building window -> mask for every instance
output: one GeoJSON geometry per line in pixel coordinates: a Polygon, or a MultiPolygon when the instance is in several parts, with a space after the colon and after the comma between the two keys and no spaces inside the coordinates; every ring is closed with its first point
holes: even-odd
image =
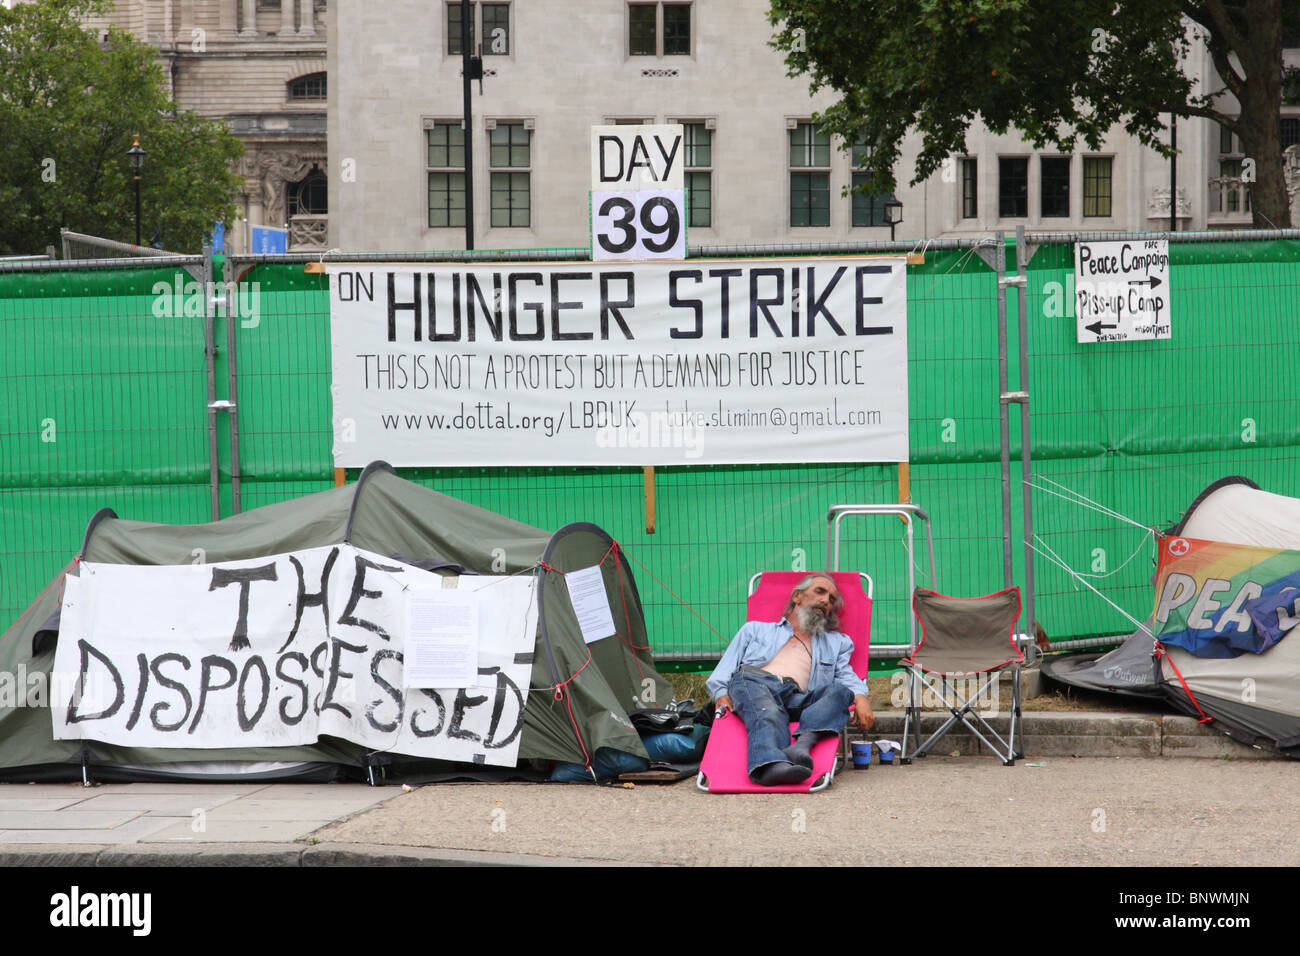
{"type": "Polygon", "coordinates": [[[662,5],[663,27],[663,55],[689,55],[691,51],[690,39],[691,35],[691,5],[687,3],[666,3],[662,5]]]}
{"type": "Polygon", "coordinates": [[[630,3],[628,7],[628,51],[631,56],[658,56],[691,55],[691,3],[630,3]]]}
{"type": "Polygon", "coordinates": [[[1085,157],[1083,164],[1084,174],[1083,217],[1112,217],[1112,157],[1085,157]]]}
{"type": "Polygon", "coordinates": [[[327,178],[318,167],[314,167],[303,179],[288,186],[286,197],[287,205],[287,215],[291,217],[301,215],[324,215],[328,213],[327,188],[327,178]]]}
{"type": "MultiPolygon", "coordinates": [[[[446,36],[447,42],[447,54],[458,56],[462,54],[462,4],[458,2],[449,2],[446,8],[447,16],[446,20],[447,26],[446,36]]],[[[471,53],[475,48],[476,44],[475,17],[475,4],[470,4],[470,43],[471,53]]]]}
{"type": "Polygon", "coordinates": [[[978,217],[978,170],[976,158],[962,158],[961,163],[961,172],[962,194],[961,217],[965,219],[973,219],[978,217]]]}
{"type": "Polygon", "coordinates": [[[325,101],[327,92],[327,73],[319,72],[292,79],[289,83],[289,99],[293,101],[325,101]]]}
{"type": "Polygon", "coordinates": [[[1229,215],[1239,215],[1250,210],[1248,187],[1240,181],[1244,157],[1240,139],[1225,127],[1220,127],[1219,162],[1219,178],[1212,185],[1210,205],[1212,212],[1229,215]]]}
{"type": "MultiPolygon", "coordinates": [[[[471,3],[470,8],[470,30],[471,52],[485,55],[506,55],[510,54],[510,3],[471,3]],[[480,25],[483,41],[481,49],[476,41],[480,25]]],[[[446,18],[447,54],[461,56],[462,22],[462,4],[453,0],[446,7],[446,18]]]]}
{"type": "Polygon", "coordinates": [[[684,153],[685,187],[688,211],[688,226],[693,227],[712,227],[711,171],[712,131],[703,123],[685,123],[684,153]]]}
{"type": "Polygon", "coordinates": [[[1300,118],[1294,117],[1287,117],[1280,120],[1280,140],[1283,151],[1294,145],[1300,145],[1300,118]]]}
{"type": "Polygon", "coordinates": [[[483,45],[482,55],[508,55],[510,51],[510,30],[509,25],[510,5],[506,3],[483,3],[481,8],[483,45]]]}
{"type": "Polygon", "coordinates": [[[1220,186],[1213,200],[1213,211],[1233,215],[1248,214],[1251,210],[1249,189],[1241,180],[1243,165],[1242,159],[1225,159],[1220,160],[1220,186]]]}
{"type": "Polygon", "coordinates": [[[430,228],[464,226],[466,209],[464,132],[460,123],[434,123],[427,133],[428,203],[428,224],[430,228]]]}
{"type": "Polygon", "coordinates": [[[854,171],[851,179],[853,190],[851,194],[851,222],[853,227],[866,227],[889,226],[889,218],[885,203],[896,200],[892,193],[863,194],[857,190],[869,181],[871,175],[861,170],[868,163],[872,150],[863,140],[854,144],[851,154],[854,171]]]}
{"type": "Polygon", "coordinates": [[[999,157],[999,216],[1005,218],[1022,218],[1028,216],[1028,158],[999,157]]]}
{"type": "Polygon", "coordinates": [[[489,166],[491,170],[490,185],[490,221],[492,227],[527,227],[531,226],[530,203],[531,131],[521,122],[497,124],[489,133],[489,166]]]}
{"type": "Polygon", "coordinates": [[[1282,45],[1284,49],[1300,48],[1300,12],[1288,4],[1284,4],[1282,22],[1282,45]]]}
{"type": "Polygon", "coordinates": [[[828,226],[830,205],[830,138],[811,123],[801,122],[789,131],[790,201],[790,223],[792,227],[807,226],[828,226]]]}
{"type": "Polygon", "coordinates": [[[1040,200],[1041,218],[1068,218],[1070,214],[1070,175],[1071,159],[1067,157],[1042,157],[1040,161],[1040,200]]]}

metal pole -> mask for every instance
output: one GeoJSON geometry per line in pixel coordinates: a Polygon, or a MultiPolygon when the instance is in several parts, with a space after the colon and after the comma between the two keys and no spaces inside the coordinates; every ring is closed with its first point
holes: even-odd
{"type": "Polygon", "coordinates": [[[220,518],[219,499],[219,474],[215,368],[215,311],[213,291],[212,247],[206,241],[203,246],[203,257],[201,267],[201,280],[205,319],[205,354],[207,377],[207,401],[209,436],[211,521],[216,521],[220,518]]]}
{"type": "Polygon", "coordinates": [[[1021,281],[1018,286],[1020,367],[1018,391],[1024,396],[1020,403],[1022,458],[1022,473],[1025,582],[1024,586],[1026,617],[1025,623],[1026,631],[1032,636],[1036,635],[1034,596],[1034,553],[1031,545],[1033,533],[1031,483],[1032,470],[1031,463],[1028,346],[1027,297],[1027,275],[1028,253],[1026,247],[1024,226],[1017,226],[1017,273],[1021,281]]]}
{"type": "Polygon", "coordinates": [[[1177,154],[1176,115],[1171,112],[1170,137],[1171,154],[1170,161],[1170,223],[1169,228],[1170,232],[1176,232],[1178,228],[1177,221],[1177,154]]]}
{"type": "Polygon", "coordinates": [[[465,249],[470,250],[474,249],[474,198],[473,175],[473,124],[471,98],[471,20],[473,8],[469,0],[461,0],[461,35],[462,57],[463,102],[465,181],[465,249]]]}
{"type": "MultiPolygon", "coordinates": [[[[236,284],[238,277],[238,266],[228,254],[225,259],[223,272],[226,294],[227,360],[228,368],[227,387],[229,403],[230,445],[232,492],[232,514],[238,514],[242,511],[241,498],[241,477],[238,406],[236,324],[243,319],[232,305],[238,298],[236,284]]],[[[255,291],[251,295],[258,296],[261,292],[255,291]]]]}
{"type": "Polygon", "coordinates": [[[140,188],[140,174],[137,168],[134,177],[135,203],[135,246],[141,246],[141,211],[140,188]]]}
{"type": "Polygon", "coordinates": [[[1003,539],[1004,586],[1010,587],[1013,581],[1011,530],[1009,435],[1009,416],[1007,403],[1003,398],[1008,390],[1006,293],[1006,263],[1004,233],[998,230],[996,236],[998,344],[999,358],[999,394],[1003,539]]]}

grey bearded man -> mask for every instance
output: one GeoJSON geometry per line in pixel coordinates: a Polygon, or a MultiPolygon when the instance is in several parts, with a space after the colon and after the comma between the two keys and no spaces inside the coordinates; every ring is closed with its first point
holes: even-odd
{"type": "Polygon", "coordinates": [[[838,736],[847,725],[851,703],[855,724],[865,731],[875,724],[866,686],[848,664],[853,651],[853,640],[837,629],[844,602],[833,580],[823,572],[808,575],[794,588],[782,620],[775,622],[747,622],[738,632],[706,684],[720,711],[734,710],[746,726],[748,737],[747,766],[751,780],[766,787],[799,783],[811,776],[813,764],[811,751],[815,743],[826,736],[838,736]],[[789,722],[799,721],[794,742],[790,743],[789,722]]]}

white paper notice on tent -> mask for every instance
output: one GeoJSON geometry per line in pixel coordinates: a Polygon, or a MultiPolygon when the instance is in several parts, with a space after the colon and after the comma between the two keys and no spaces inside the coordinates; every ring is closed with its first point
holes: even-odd
{"type": "Polygon", "coordinates": [[[451,590],[411,590],[408,597],[408,625],[404,653],[404,686],[414,688],[469,688],[478,684],[479,594],[471,591],[451,590]]]}
{"type": "Polygon", "coordinates": [[[565,577],[571,600],[585,643],[590,643],[614,635],[616,630],[606,592],[601,567],[598,565],[576,571],[568,572],[565,577]]]}

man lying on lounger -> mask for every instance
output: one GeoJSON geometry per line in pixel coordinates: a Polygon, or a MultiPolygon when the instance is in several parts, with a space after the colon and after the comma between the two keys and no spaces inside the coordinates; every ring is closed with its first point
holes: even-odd
{"type": "Polygon", "coordinates": [[[751,780],[763,786],[796,784],[812,776],[812,747],[821,738],[838,735],[846,727],[851,702],[856,725],[865,731],[875,724],[865,685],[851,669],[852,639],[837,630],[843,601],[833,580],[823,574],[810,574],[794,588],[783,619],[774,623],[748,622],[741,628],[706,683],[719,711],[734,710],[745,724],[748,736],[747,766],[751,780]],[[794,744],[790,744],[789,721],[799,720],[794,744]]]}

